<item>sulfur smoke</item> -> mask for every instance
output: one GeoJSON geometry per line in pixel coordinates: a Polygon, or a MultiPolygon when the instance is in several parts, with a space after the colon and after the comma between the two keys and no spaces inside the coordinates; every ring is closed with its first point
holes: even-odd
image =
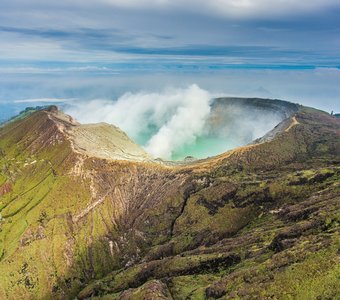
{"type": "Polygon", "coordinates": [[[95,100],[83,102],[74,102],[66,108],[67,113],[76,117],[80,122],[87,123],[107,122],[118,126],[137,142],[143,145],[148,152],[155,158],[171,159],[175,151],[188,145],[194,144],[198,136],[202,134],[205,124],[210,112],[210,105],[211,97],[209,93],[196,85],[192,85],[185,89],[174,89],[165,91],[162,93],[127,93],[120,97],[117,101],[105,100],[95,100]]]}
{"type": "Polygon", "coordinates": [[[66,112],[75,117],[82,123],[90,123],[107,122],[118,126],[124,131],[136,142],[141,145],[155,158],[170,160],[182,159],[189,155],[198,158],[202,158],[219,154],[235,147],[244,145],[262,136],[281,121],[283,117],[273,112],[269,112],[259,108],[246,106],[236,103],[225,106],[214,106],[212,94],[196,85],[192,85],[184,89],[175,89],[167,90],[161,93],[127,93],[115,100],[96,100],[80,102],[76,101],[70,102],[66,108],[66,112]]]}

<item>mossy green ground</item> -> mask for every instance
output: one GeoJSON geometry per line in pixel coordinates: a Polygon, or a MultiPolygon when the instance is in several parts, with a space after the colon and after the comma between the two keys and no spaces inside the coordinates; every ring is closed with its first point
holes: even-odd
{"type": "Polygon", "coordinates": [[[106,299],[152,299],[150,295],[159,295],[159,299],[212,299],[216,298],[255,299],[334,299],[340,294],[339,283],[340,166],[338,124],[324,114],[303,109],[297,119],[300,123],[274,140],[245,150],[232,152],[216,161],[180,168],[163,167],[157,165],[126,162],[111,162],[90,157],[83,157],[73,151],[69,140],[62,136],[45,112],[37,112],[24,119],[15,121],[0,129],[0,189],[3,193],[0,198],[0,299],[65,299],[95,297],[106,299]]]}

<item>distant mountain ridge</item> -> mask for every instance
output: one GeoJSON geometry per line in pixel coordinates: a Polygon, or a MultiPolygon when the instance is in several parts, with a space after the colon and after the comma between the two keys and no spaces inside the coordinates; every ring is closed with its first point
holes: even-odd
{"type": "Polygon", "coordinates": [[[38,106],[34,107],[27,107],[18,114],[17,115],[10,118],[8,120],[0,121],[0,126],[4,126],[7,123],[15,121],[23,118],[34,112],[39,110],[48,109],[49,106],[38,106]]]}

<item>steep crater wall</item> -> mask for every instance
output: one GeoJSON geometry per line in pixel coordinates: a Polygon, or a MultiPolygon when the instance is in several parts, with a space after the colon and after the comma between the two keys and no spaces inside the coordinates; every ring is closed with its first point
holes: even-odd
{"type": "Polygon", "coordinates": [[[211,107],[211,111],[206,121],[205,129],[201,135],[197,137],[195,143],[184,147],[174,155],[174,159],[182,159],[186,156],[191,156],[197,158],[204,158],[217,155],[239,146],[243,146],[261,138],[276,127],[276,133],[286,128],[285,123],[281,126],[276,126],[291,116],[298,111],[299,105],[288,102],[279,100],[252,98],[218,98],[213,100],[211,107]]]}

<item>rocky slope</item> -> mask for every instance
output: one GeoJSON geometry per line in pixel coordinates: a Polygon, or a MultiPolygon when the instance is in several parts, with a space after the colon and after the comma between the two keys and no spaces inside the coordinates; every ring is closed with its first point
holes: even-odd
{"type": "MultiPolygon", "coordinates": [[[[340,275],[339,258],[340,188],[340,120],[320,111],[285,103],[292,109],[274,133],[252,145],[241,147],[209,159],[172,166],[153,161],[119,129],[104,124],[88,126],[81,125],[53,108],[38,111],[8,124],[0,129],[0,299],[66,299],[100,297],[107,299],[262,299],[332,299],[340,294],[338,280],[340,275]]],[[[268,106],[268,100],[256,99],[258,105],[268,106]]]]}

